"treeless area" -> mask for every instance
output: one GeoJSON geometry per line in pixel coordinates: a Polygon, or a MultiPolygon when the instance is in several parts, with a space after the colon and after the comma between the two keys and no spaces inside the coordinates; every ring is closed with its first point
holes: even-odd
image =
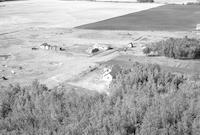
{"type": "Polygon", "coordinates": [[[108,30],[143,30],[143,31],[147,30],[168,31],[188,31],[195,30],[197,24],[200,23],[200,6],[196,5],[176,5],[170,4],[172,5],[166,5],[144,11],[129,14],[117,17],[102,21],[85,25],[83,25],[76,28],[80,28],[85,29],[108,30]]]}

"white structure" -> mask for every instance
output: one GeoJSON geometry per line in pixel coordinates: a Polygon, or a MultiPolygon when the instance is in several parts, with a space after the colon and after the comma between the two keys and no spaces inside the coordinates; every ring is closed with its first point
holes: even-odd
{"type": "Polygon", "coordinates": [[[12,75],[13,74],[15,74],[17,73],[13,70],[11,70],[12,75]]]}
{"type": "Polygon", "coordinates": [[[100,51],[105,51],[110,49],[110,47],[109,46],[104,44],[99,44],[97,43],[91,47],[90,46],[87,50],[87,52],[91,54],[96,53],[100,51]]]}
{"type": "Polygon", "coordinates": [[[98,43],[94,45],[93,48],[98,48],[100,50],[108,50],[109,48],[109,46],[101,44],[98,44],[98,43]]]}
{"type": "Polygon", "coordinates": [[[46,48],[44,49],[49,50],[50,49],[50,45],[46,45],[46,48]]]}
{"type": "Polygon", "coordinates": [[[129,49],[130,48],[134,48],[135,46],[132,42],[128,44],[129,49]]]}
{"type": "Polygon", "coordinates": [[[42,43],[44,44],[40,45],[40,48],[44,50],[51,50],[58,51],[56,50],[60,51],[64,51],[66,49],[55,45],[53,46],[50,45],[46,43],[42,43]]]}
{"type": "Polygon", "coordinates": [[[111,83],[113,78],[112,77],[110,74],[105,75],[103,76],[103,80],[107,82],[109,85],[111,83]]]}
{"type": "Polygon", "coordinates": [[[150,56],[158,56],[158,52],[156,51],[152,51],[147,55],[150,56]]]}
{"type": "Polygon", "coordinates": [[[200,24],[197,24],[196,26],[196,30],[199,31],[200,31],[200,24]]]}
{"type": "Polygon", "coordinates": [[[41,49],[45,49],[45,45],[41,44],[43,45],[40,45],[40,47],[41,49]]]}
{"type": "Polygon", "coordinates": [[[106,67],[105,69],[104,67],[104,74],[109,74],[111,71],[111,69],[106,67]]]}
{"type": "Polygon", "coordinates": [[[113,78],[111,74],[110,75],[111,71],[111,68],[105,67],[103,70],[103,78],[102,79],[108,83],[109,84],[110,84],[113,78]]]}
{"type": "Polygon", "coordinates": [[[44,44],[40,45],[40,48],[43,49],[49,50],[50,49],[50,45],[46,43],[42,43],[44,44]]]}

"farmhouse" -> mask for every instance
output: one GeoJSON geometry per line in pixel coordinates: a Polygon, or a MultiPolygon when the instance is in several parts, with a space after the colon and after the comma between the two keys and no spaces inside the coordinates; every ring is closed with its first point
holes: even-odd
{"type": "Polygon", "coordinates": [[[45,43],[44,42],[41,46],[40,44],[40,48],[46,50],[50,50],[50,46],[51,47],[49,44],[45,43]]]}
{"type": "Polygon", "coordinates": [[[102,79],[107,82],[107,83],[109,86],[113,79],[116,79],[117,75],[121,69],[121,67],[117,65],[113,65],[115,66],[108,66],[104,67],[103,72],[102,79]]]}
{"type": "Polygon", "coordinates": [[[104,44],[96,44],[92,47],[94,48],[98,48],[100,50],[104,50],[104,51],[109,49],[109,46],[104,44]]]}
{"type": "Polygon", "coordinates": [[[108,45],[104,44],[100,44],[96,43],[96,44],[89,48],[88,48],[87,52],[91,54],[92,54],[96,53],[100,51],[104,51],[112,49],[114,49],[108,45]]]}
{"type": "Polygon", "coordinates": [[[52,46],[46,43],[42,43],[44,44],[40,45],[40,48],[44,50],[52,50],[57,51],[57,50],[61,51],[65,51],[65,49],[61,47],[57,46],[56,45],[52,46]]]}
{"type": "Polygon", "coordinates": [[[40,45],[41,50],[42,49],[45,49],[46,48],[45,44],[44,44],[40,45]]]}
{"type": "Polygon", "coordinates": [[[130,42],[128,45],[129,48],[133,48],[137,46],[134,45],[134,43],[130,42]]]}

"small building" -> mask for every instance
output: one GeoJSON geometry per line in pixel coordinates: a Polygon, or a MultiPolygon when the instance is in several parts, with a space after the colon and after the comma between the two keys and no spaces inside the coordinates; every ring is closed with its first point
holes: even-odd
{"type": "Polygon", "coordinates": [[[94,54],[101,51],[106,51],[107,50],[114,49],[108,45],[104,44],[100,44],[96,43],[96,44],[89,48],[88,48],[87,52],[91,54],[94,54]]]}
{"type": "Polygon", "coordinates": [[[61,51],[65,51],[65,48],[60,47],[55,45],[53,46],[47,43],[42,43],[44,44],[40,45],[40,48],[44,50],[48,50],[61,51]]]}
{"type": "Polygon", "coordinates": [[[106,66],[103,70],[104,74],[109,74],[111,72],[111,68],[107,67],[106,66]]]}
{"type": "Polygon", "coordinates": [[[51,48],[51,47],[48,43],[45,48],[46,50],[50,50],[51,48]]]}
{"type": "Polygon", "coordinates": [[[103,78],[101,78],[109,84],[111,83],[113,79],[116,79],[117,75],[121,70],[121,67],[119,65],[116,65],[112,66],[108,66],[103,69],[103,78]]]}
{"type": "Polygon", "coordinates": [[[42,43],[44,44],[40,45],[40,48],[46,50],[44,49],[49,50],[50,49],[50,45],[46,43],[42,43]]]}
{"type": "Polygon", "coordinates": [[[46,45],[45,47],[45,44],[44,44],[40,45],[41,50],[42,49],[45,49],[46,45]]]}
{"type": "Polygon", "coordinates": [[[196,30],[199,31],[200,31],[200,24],[197,24],[196,26],[196,30]]]}
{"type": "Polygon", "coordinates": [[[112,69],[110,68],[112,67],[104,67],[103,71],[102,80],[106,81],[109,85],[112,81],[112,79],[113,79],[111,74],[110,73],[112,69]]]}
{"type": "Polygon", "coordinates": [[[51,50],[55,50],[56,51],[57,50],[57,46],[51,46],[51,50]]]}
{"type": "Polygon", "coordinates": [[[98,48],[100,50],[108,50],[110,47],[108,45],[102,44],[98,44],[98,43],[94,45],[93,48],[98,48]]]}
{"type": "Polygon", "coordinates": [[[133,48],[136,47],[131,41],[128,45],[129,48],[133,48]]]}
{"type": "Polygon", "coordinates": [[[107,74],[103,76],[103,80],[107,82],[109,85],[111,83],[113,78],[112,77],[110,74],[107,74]]]}
{"type": "Polygon", "coordinates": [[[147,55],[150,56],[158,56],[159,55],[157,51],[152,51],[147,55]]]}

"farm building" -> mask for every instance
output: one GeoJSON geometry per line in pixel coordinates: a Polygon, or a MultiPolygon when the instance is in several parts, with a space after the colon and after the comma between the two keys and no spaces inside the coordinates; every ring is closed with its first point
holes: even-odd
{"type": "Polygon", "coordinates": [[[61,51],[65,51],[65,49],[61,47],[57,46],[56,45],[52,46],[46,43],[42,43],[44,44],[40,45],[40,48],[44,50],[51,50],[58,51],[56,50],[61,51]]]}
{"type": "Polygon", "coordinates": [[[110,47],[108,45],[102,44],[96,44],[92,47],[94,48],[98,48],[100,50],[108,50],[110,47]]]}
{"type": "Polygon", "coordinates": [[[100,51],[104,51],[112,49],[113,48],[106,44],[98,44],[98,43],[92,46],[93,47],[88,48],[87,52],[91,54],[92,54],[96,53],[100,51]]]}
{"type": "Polygon", "coordinates": [[[121,67],[117,65],[113,65],[115,66],[108,66],[104,67],[103,72],[102,79],[108,83],[109,85],[111,83],[114,78],[115,80],[118,73],[121,69],[121,67]]]}
{"type": "Polygon", "coordinates": [[[40,44],[40,48],[46,50],[50,50],[50,46],[51,47],[49,44],[45,43],[44,42],[41,46],[40,44]]]}
{"type": "Polygon", "coordinates": [[[56,51],[57,50],[57,46],[51,46],[51,50],[55,50],[56,51]]]}
{"type": "Polygon", "coordinates": [[[200,31],[200,24],[197,24],[196,26],[196,30],[199,31],[200,31]]]}
{"type": "Polygon", "coordinates": [[[134,43],[130,42],[128,45],[129,48],[133,48],[137,46],[134,45],[134,43]]]}

